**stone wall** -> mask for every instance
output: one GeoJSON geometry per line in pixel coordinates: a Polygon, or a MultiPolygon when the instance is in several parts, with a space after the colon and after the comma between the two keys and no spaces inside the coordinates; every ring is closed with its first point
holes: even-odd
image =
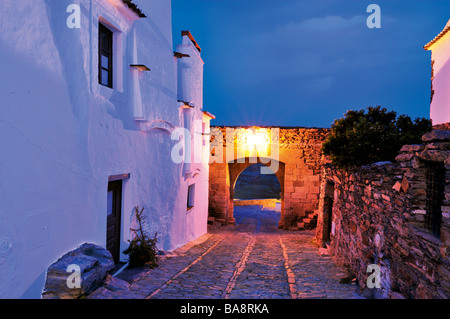
{"type": "Polygon", "coordinates": [[[450,132],[436,130],[423,136],[423,145],[407,145],[402,148],[394,163],[378,163],[355,170],[337,170],[328,165],[323,169],[324,177],[322,183],[316,239],[321,247],[329,247],[330,254],[337,264],[347,269],[349,274],[356,277],[359,285],[366,295],[378,298],[450,298],[450,262],[449,258],[450,228],[450,132]],[[436,235],[426,225],[426,220],[429,214],[427,203],[429,180],[427,180],[427,166],[432,162],[442,164],[444,185],[442,189],[440,234],[436,235]],[[374,281],[369,277],[373,272],[366,269],[371,263],[379,266],[380,288],[368,288],[374,281]]]}
{"type": "MultiPolygon", "coordinates": [[[[277,146],[278,155],[270,159],[277,162],[278,169],[276,174],[280,183],[281,193],[281,216],[279,228],[289,228],[308,215],[308,212],[314,212],[318,209],[320,184],[323,164],[321,149],[322,143],[331,130],[318,128],[284,127],[269,127],[264,129],[270,132],[277,128],[279,133],[277,146]]],[[[219,138],[213,136],[211,142],[212,150],[209,177],[209,206],[210,216],[228,222],[233,222],[233,203],[234,185],[241,172],[247,167],[253,164],[247,157],[244,163],[238,161],[236,156],[227,162],[226,156],[226,128],[237,129],[237,127],[212,127],[210,131],[222,134],[219,138]],[[222,152],[222,160],[219,164],[216,158],[212,159],[216,152],[222,152]],[[218,147],[223,147],[222,151],[218,147]]]]}
{"type": "Polygon", "coordinates": [[[229,172],[227,163],[214,163],[210,165],[209,176],[209,216],[215,218],[224,223],[228,221],[229,212],[230,208],[230,193],[229,172]]]}
{"type": "Polygon", "coordinates": [[[433,127],[434,129],[439,130],[450,130],[450,122],[447,123],[435,125],[433,127]]]}
{"type": "Polygon", "coordinates": [[[324,162],[321,150],[322,144],[330,132],[328,129],[318,129],[292,128],[292,129],[280,129],[280,156],[286,164],[285,171],[284,199],[285,221],[285,228],[295,227],[297,223],[318,209],[318,202],[320,190],[320,184],[322,177],[322,169],[324,162]]]}

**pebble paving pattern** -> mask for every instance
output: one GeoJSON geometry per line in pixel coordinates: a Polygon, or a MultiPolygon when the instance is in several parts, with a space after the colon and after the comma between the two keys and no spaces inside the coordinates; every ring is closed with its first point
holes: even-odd
{"type": "Polygon", "coordinates": [[[356,284],[339,284],[340,278],[345,277],[345,273],[333,263],[330,257],[319,255],[317,246],[313,243],[314,231],[285,231],[277,228],[278,213],[269,209],[263,209],[259,206],[235,207],[236,225],[229,225],[222,227],[211,227],[208,234],[180,249],[175,250],[173,254],[161,259],[158,267],[151,269],[143,268],[132,273],[126,270],[116,277],[127,281],[107,283],[89,295],[88,299],[182,299],[292,299],[309,298],[360,299],[356,284]]]}

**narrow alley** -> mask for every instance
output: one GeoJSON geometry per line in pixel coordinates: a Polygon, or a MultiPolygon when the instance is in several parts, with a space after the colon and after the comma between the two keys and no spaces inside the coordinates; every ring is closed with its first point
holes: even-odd
{"type": "Polygon", "coordinates": [[[346,275],[342,270],[336,267],[329,256],[319,254],[317,246],[313,243],[314,231],[303,231],[291,232],[278,229],[277,224],[280,214],[270,209],[261,209],[261,206],[244,206],[235,208],[236,225],[229,225],[221,227],[210,227],[209,233],[161,258],[158,267],[151,269],[127,270],[106,281],[105,285],[87,297],[93,299],[109,298],[156,299],[175,299],[179,298],[198,299],[286,299],[308,298],[349,299],[361,298],[357,291],[357,284],[340,284],[340,279],[346,275]]]}

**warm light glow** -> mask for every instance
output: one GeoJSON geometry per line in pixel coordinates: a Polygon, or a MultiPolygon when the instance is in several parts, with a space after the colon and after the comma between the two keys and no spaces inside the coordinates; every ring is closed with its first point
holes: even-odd
{"type": "Polygon", "coordinates": [[[249,130],[247,134],[246,135],[246,144],[248,148],[254,148],[256,147],[258,149],[265,148],[269,145],[269,140],[266,133],[265,132],[261,132],[249,130]]]}
{"type": "Polygon", "coordinates": [[[243,130],[239,133],[237,141],[238,142],[237,147],[239,149],[243,152],[248,154],[249,157],[254,156],[266,156],[269,148],[270,142],[269,134],[267,130],[262,128],[253,127],[253,128],[243,130]]]}

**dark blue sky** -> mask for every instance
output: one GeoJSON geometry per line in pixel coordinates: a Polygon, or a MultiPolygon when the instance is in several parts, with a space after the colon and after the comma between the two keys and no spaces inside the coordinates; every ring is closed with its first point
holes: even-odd
{"type": "Polygon", "coordinates": [[[341,118],[348,109],[356,110],[378,105],[412,117],[429,117],[430,85],[430,52],[423,49],[424,45],[435,37],[444,27],[450,16],[450,0],[273,0],[172,0],[174,45],[180,43],[180,30],[190,30],[202,49],[202,57],[205,63],[204,76],[204,109],[217,116],[212,125],[260,125],[330,127],[334,119],[341,118]],[[366,24],[368,4],[379,4],[381,11],[381,29],[369,29],[366,24]]]}

